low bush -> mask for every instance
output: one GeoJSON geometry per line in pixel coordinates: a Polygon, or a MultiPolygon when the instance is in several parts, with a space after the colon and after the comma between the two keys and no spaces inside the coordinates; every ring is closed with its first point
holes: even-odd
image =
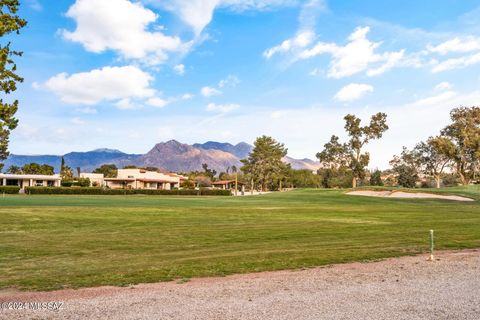
{"type": "Polygon", "coordinates": [[[228,190],[211,189],[189,190],[161,190],[139,189],[114,189],[92,188],[70,187],[26,187],[24,191],[28,194],[62,194],[69,195],[67,194],[102,195],[133,195],[137,194],[152,195],[171,195],[194,196],[230,196],[231,192],[228,190]]]}
{"type": "Polygon", "coordinates": [[[0,194],[4,194],[2,193],[9,194],[18,194],[20,190],[20,187],[16,186],[0,186],[0,194]]]}

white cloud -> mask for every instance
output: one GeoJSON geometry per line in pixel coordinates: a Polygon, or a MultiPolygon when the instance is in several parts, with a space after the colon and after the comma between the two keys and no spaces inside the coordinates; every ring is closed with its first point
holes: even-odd
{"type": "Polygon", "coordinates": [[[223,93],[219,90],[215,88],[207,86],[206,86],[202,88],[200,92],[202,96],[207,97],[209,97],[222,94],[223,93]]]}
{"type": "Polygon", "coordinates": [[[448,82],[443,82],[439,83],[439,84],[435,86],[435,91],[442,91],[447,90],[452,88],[452,85],[448,82]]]}
{"type": "Polygon", "coordinates": [[[88,106],[84,107],[78,108],[75,110],[80,113],[87,114],[97,114],[97,110],[95,108],[88,106]]]}
{"type": "Polygon", "coordinates": [[[193,94],[187,93],[185,94],[183,94],[181,98],[183,100],[189,100],[193,98],[194,96],[193,94]]]}
{"type": "Polygon", "coordinates": [[[153,79],[151,75],[134,66],[126,66],[124,67],[106,67],[86,72],[69,75],[65,73],[61,73],[49,79],[43,86],[49,90],[60,96],[61,100],[70,104],[93,105],[103,101],[115,101],[127,98],[146,98],[151,97],[155,94],[155,90],[150,87],[150,83],[153,79]]]}
{"type": "Polygon", "coordinates": [[[73,124],[78,125],[85,125],[86,123],[85,121],[78,117],[74,117],[76,118],[72,118],[71,121],[73,124]]]}
{"type": "Polygon", "coordinates": [[[423,55],[437,56],[430,59],[430,64],[432,68],[432,72],[436,73],[456,69],[464,68],[476,64],[480,63],[480,38],[472,36],[466,36],[462,37],[456,37],[443,42],[437,45],[428,45],[423,55]],[[441,55],[441,58],[437,57],[441,55]]]}
{"type": "Polygon", "coordinates": [[[144,1],[170,11],[179,16],[182,21],[191,27],[196,35],[200,35],[204,28],[212,21],[215,9],[223,7],[234,11],[257,10],[264,10],[276,7],[285,6],[289,6],[297,4],[300,0],[144,0],[144,1]]]}
{"type": "Polygon", "coordinates": [[[227,113],[231,112],[239,108],[240,106],[236,104],[228,104],[218,105],[214,103],[209,103],[211,104],[208,104],[206,109],[208,112],[212,112],[227,113]]]}
{"type": "Polygon", "coordinates": [[[171,101],[159,98],[160,97],[152,97],[146,101],[147,104],[153,107],[160,108],[162,108],[168,105],[171,101]]]}
{"type": "Polygon", "coordinates": [[[468,66],[480,63],[480,52],[478,52],[478,53],[470,55],[457,58],[453,58],[449,59],[439,62],[435,62],[433,67],[431,72],[436,73],[446,71],[454,69],[464,68],[468,66]]]}
{"type": "Polygon", "coordinates": [[[326,53],[332,55],[332,60],[327,75],[329,77],[336,78],[340,78],[353,75],[366,70],[368,75],[372,76],[381,74],[397,65],[404,55],[404,51],[394,52],[387,52],[380,54],[375,51],[380,47],[381,43],[372,42],[366,38],[370,30],[370,27],[358,27],[348,38],[348,43],[344,46],[339,46],[334,43],[329,43],[319,42],[313,48],[305,50],[299,55],[299,59],[308,59],[326,53]],[[367,70],[371,64],[384,63],[381,66],[367,70]]]}
{"type": "Polygon", "coordinates": [[[445,91],[445,92],[424,98],[419,99],[411,104],[413,106],[434,106],[449,100],[457,96],[457,93],[453,91],[445,91]]]}
{"type": "Polygon", "coordinates": [[[101,53],[107,50],[112,50],[120,54],[123,58],[140,60],[145,63],[153,65],[164,62],[168,57],[168,52],[184,52],[189,49],[190,43],[185,44],[177,37],[168,36],[158,31],[149,31],[150,27],[155,23],[158,17],[154,12],[144,7],[139,3],[126,0],[111,0],[107,1],[89,0],[76,0],[65,15],[75,20],[77,25],[73,32],[65,30],[62,31],[63,37],[74,42],[81,43],[88,52],[101,53]]]}
{"type": "Polygon", "coordinates": [[[376,76],[384,73],[400,64],[403,58],[404,60],[405,50],[401,49],[403,50],[401,50],[397,52],[388,52],[384,54],[382,58],[386,61],[384,64],[376,68],[370,69],[367,71],[367,75],[370,76],[376,76]]]}
{"type": "Polygon", "coordinates": [[[129,98],[124,98],[115,103],[115,105],[118,109],[123,110],[130,110],[139,109],[140,107],[141,106],[135,103],[129,98]]]}
{"type": "Polygon", "coordinates": [[[304,48],[311,44],[315,38],[314,32],[310,31],[302,31],[292,38],[284,41],[280,44],[269,49],[263,52],[263,56],[268,59],[272,58],[275,55],[279,53],[283,53],[298,49],[304,48]]]}
{"type": "Polygon", "coordinates": [[[229,75],[227,78],[220,81],[219,80],[218,86],[219,88],[230,87],[236,87],[240,82],[239,78],[238,77],[233,75],[229,75]]]}
{"type": "Polygon", "coordinates": [[[463,38],[456,37],[452,39],[446,41],[440,44],[435,46],[429,45],[427,46],[427,50],[431,52],[436,53],[443,55],[450,53],[462,53],[476,51],[480,50],[480,39],[472,36],[468,36],[463,38]]]}
{"type": "Polygon", "coordinates": [[[185,73],[185,66],[182,64],[178,64],[173,67],[174,71],[179,75],[184,75],[185,73]]]}
{"type": "Polygon", "coordinates": [[[373,92],[374,90],[373,86],[365,84],[352,83],[344,87],[339,91],[337,93],[334,98],[336,100],[342,102],[351,102],[357,100],[361,98],[367,94],[373,92]]]}
{"type": "Polygon", "coordinates": [[[271,113],[271,118],[274,119],[280,119],[285,117],[288,113],[288,111],[282,110],[278,111],[275,111],[271,113]]]}
{"type": "Polygon", "coordinates": [[[310,76],[316,76],[324,74],[323,70],[319,69],[320,68],[316,68],[314,69],[310,72],[309,73],[310,76]]]}
{"type": "Polygon", "coordinates": [[[405,50],[395,51],[391,52],[377,53],[377,49],[381,46],[381,42],[373,42],[368,39],[366,35],[370,32],[370,27],[358,27],[348,38],[348,42],[344,47],[335,43],[317,42],[313,47],[311,45],[316,35],[311,31],[306,31],[298,34],[295,38],[286,40],[279,45],[265,51],[264,55],[267,59],[278,53],[287,53],[293,56],[292,61],[310,59],[319,55],[328,54],[332,56],[332,60],[328,69],[327,76],[333,78],[340,78],[350,76],[365,71],[368,76],[377,76],[401,64],[404,58],[405,50]]]}

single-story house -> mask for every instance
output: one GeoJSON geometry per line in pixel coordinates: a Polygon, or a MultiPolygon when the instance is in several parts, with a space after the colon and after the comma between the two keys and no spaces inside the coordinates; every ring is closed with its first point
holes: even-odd
{"type": "Polygon", "coordinates": [[[60,175],[47,175],[25,174],[4,174],[0,173],[0,182],[2,186],[19,186],[23,191],[25,187],[33,186],[56,187],[61,186],[61,179],[60,175]]]}
{"type": "Polygon", "coordinates": [[[105,185],[104,176],[103,174],[91,173],[80,173],[80,178],[84,178],[84,179],[88,178],[90,181],[90,186],[102,187],[105,185]]]}
{"type": "MultiPolygon", "coordinates": [[[[211,184],[213,188],[219,189],[230,190],[234,190],[235,188],[235,184],[236,184],[235,180],[222,180],[224,181],[220,181],[212,182],[211,184]]],[[[241,190],[244,190],[244,183],[240,182],[237,182],[237,188],[241,190]]]]}
{"type": "Polygon", "coordinates": [[[154,171],[148,171],[144,169],[119,169],[116,178],[107,178],[95,176],[95,177],[90,178],[90,174],[81,174],[81,177],[88,178],[93,182],[93,178],[101,186],[105,186],[112,189],[144,189],[165,190],[169,190],[179,188],[181,181],[185,180],[185,177],[172,173],[162,173],[154,171]]]}

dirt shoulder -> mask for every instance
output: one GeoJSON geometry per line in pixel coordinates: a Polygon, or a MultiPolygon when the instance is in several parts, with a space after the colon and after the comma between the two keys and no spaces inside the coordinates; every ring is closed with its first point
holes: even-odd
{"type": "Polygon", "coordinates": [[[12,290],[0,290],[0,301],[4,305],[8,302],[63,302],[59,311],[41,310],[0,310],[0,319],[196,319],[480,319],[480,250],[438,252],[434,262],[428,262],[426,255],[390,259],[371,263],[353,263],[296,271],[267,272],[232,276],[221,278],[202,278],[183,283],[174,282],[136,285],[131,287],[105,287],[47,292],[16,292],[12,290]]]}

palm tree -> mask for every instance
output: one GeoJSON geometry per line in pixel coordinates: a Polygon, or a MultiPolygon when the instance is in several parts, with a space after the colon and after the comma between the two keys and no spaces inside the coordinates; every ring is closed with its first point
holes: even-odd
{"type": "Polygon", "coordinates": [[[22,174],[22,169],[19,167],[15,165],[10,166],[7,170],[7,173],[14,174],[22,174]]]}

